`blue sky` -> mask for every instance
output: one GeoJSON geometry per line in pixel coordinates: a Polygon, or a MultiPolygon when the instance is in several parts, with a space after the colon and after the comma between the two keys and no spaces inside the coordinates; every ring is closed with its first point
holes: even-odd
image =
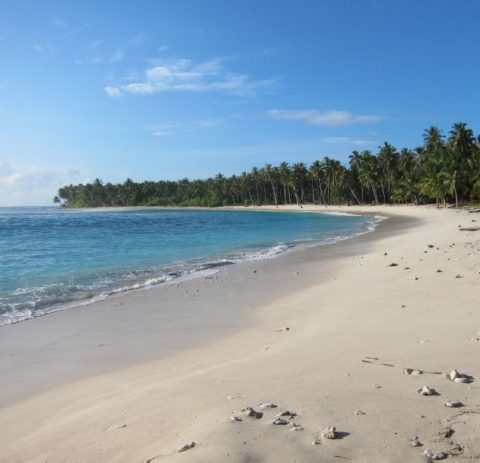
{"type": "Polygon", "coordinates": [[[277,0],[103,1],[40,1],[1,0],[0,23],[0,206],[49,204],[57,189],[65,183],[85,182],[98,177],[105,181],[201,178],[222,172],[228,175],[269,163],[311,161],[329,154],[345,162],[353,149],[373,149],[387,139],[398,147],[419,145],[423,129],[433,124],[447,131],[454,121],[467,121],[477,134],[480,130],[480,37],[480,0],[277,0]]]}

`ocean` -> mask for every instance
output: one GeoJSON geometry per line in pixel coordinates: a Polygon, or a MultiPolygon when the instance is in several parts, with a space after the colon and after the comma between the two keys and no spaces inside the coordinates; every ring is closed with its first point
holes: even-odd
{"type": "Polygon", "coordinates": [[[245,261],[271,258],[300,246],[311,246],[331,243],[370,231],[379,218],[329,213],[204,210],[180,209],[84,210],[70,210],[53,207],[0,208],[0,325],[10,324],[54,311],[84,305],[117,293],[215,273],[221,266],[236,264],[245,261]]]}

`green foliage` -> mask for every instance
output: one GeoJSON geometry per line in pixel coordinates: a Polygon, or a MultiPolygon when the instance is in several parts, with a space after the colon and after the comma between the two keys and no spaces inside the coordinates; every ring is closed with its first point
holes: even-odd
{"type": "Polygon", "coordinates": [[[182,179],[177,181],[146,181],[138,184],[129,179],[120,184],[104,183],[98,179],[91,183],[65,186],[59,189],[55,202],[63,201],[65,207],[143,206],[215,207],[235,205],[290,204],[302,204],[308,202],[320,204],[337,204],[433,202],[438,204],[480,201],[480,140],[465,123],[455,123],[446,141],[440,130],[433,126],[424,131],[423,137],[424,145],[413,150],[405,148],[400,151],[386,141],[375,155],[370,151],[352,152],[348,168],[336,160],[328,157],[315,161],[309,167],[302,163],[290,164],[283,162],[276,166],[268,164],[261,168],[255,167],[250,171],[228,177],[220,173],[212,178],[197,180],[182,179]]]}

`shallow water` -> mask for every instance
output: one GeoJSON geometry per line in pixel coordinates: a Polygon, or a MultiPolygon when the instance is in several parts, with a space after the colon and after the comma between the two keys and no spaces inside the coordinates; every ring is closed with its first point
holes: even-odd
{"type": "Polygon", "coordinates": [[[212,273],[220,266],[251,260],[271,258],[296,247],[330,243],[372,230],[376,218],[348,215],[287,212],[166,209],[104,210],[67,210],[51,207],[37,208],[0,208],[0,324],[8,324],[52,311],[92,302],[119,292],[212,273]]]}

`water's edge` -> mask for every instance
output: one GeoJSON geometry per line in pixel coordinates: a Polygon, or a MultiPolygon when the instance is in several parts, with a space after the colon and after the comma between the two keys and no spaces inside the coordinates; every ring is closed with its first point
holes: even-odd
{"type": "MultiPolygon", "coordinates": [[[[362,215],[368,218],[367,226],[364,230],[350,234],[337,236],[320,240],[304,241],[270,246],[263,249],[247,250],[236,253],[228,253],[224,256],[202,261],[194,261],[178,263],[167,270],[159,273],[145,274],[144,278],[140,278],[132,284],[98,292],[93,294],[83,295],[75,299],[60,302],[32,311],[25,310],[10,312],[7,317],[0,317],[0,327],[2,327],[29,320],[59,311],[68,310],[90,305],[116,295],[133,291],[144,290],[165,285],[175,284],[192,279],[199,278],[211,277],[218,272],[220,268],[231,265],[262,260],[267,260],[275,258],[289,252],[314,247],[329,245],[370,233],[375,230],[379,223],[388,217],[387,216],[358,214],[332,211],[298,211],[298,213],[316,213],[328,215],[340,215],[351,216],[362,215]]],[[[285,212],[280,210],[270,212],[285,212]]]]}

